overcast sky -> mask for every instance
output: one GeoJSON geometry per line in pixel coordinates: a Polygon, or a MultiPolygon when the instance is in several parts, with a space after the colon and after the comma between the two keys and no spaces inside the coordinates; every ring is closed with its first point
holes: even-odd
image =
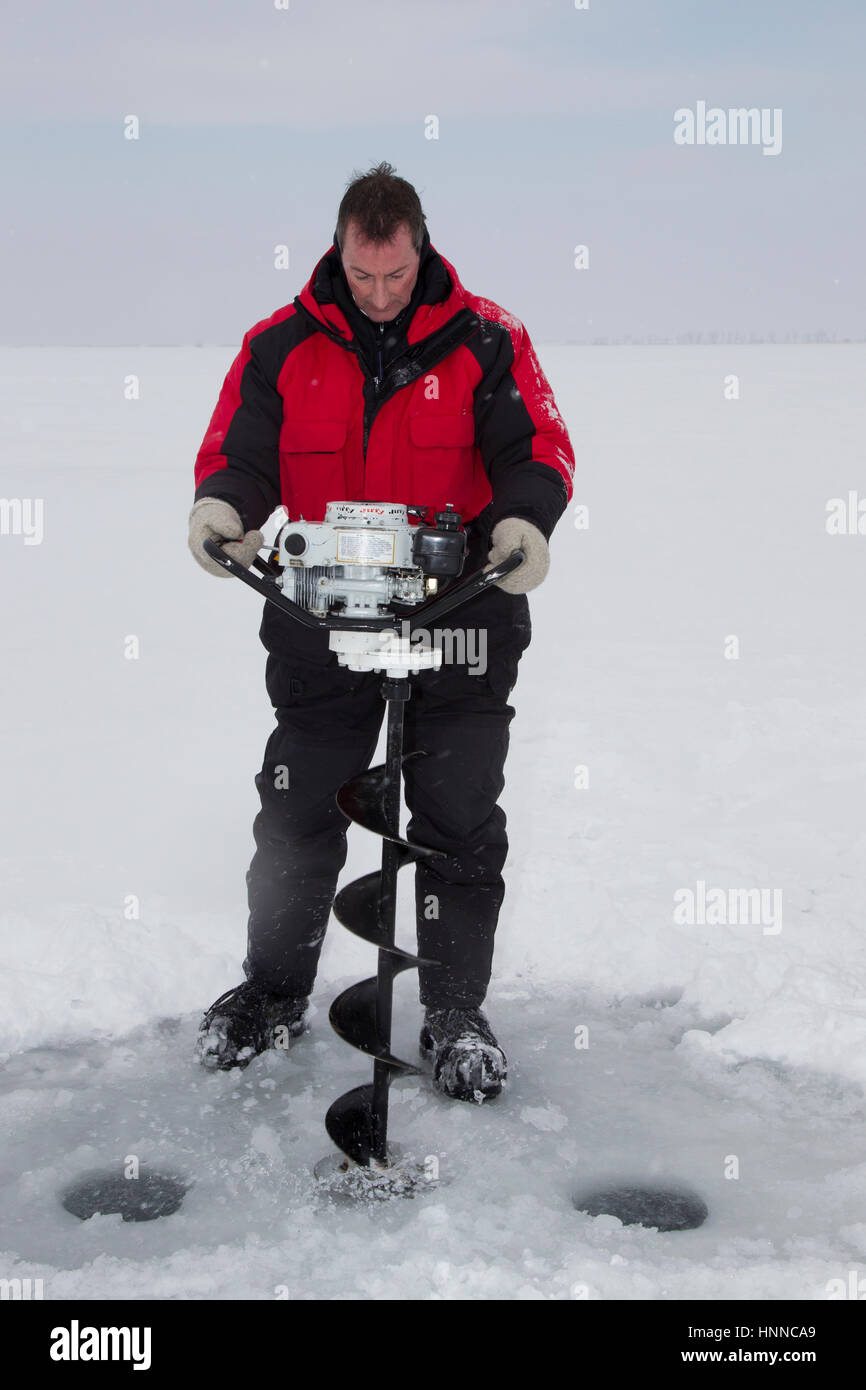
{"type": "Polygon", "coordinates": [[[0,341],[9,344],[236,343],[250,326],[293,298],[332,239],[337,206],[352,172],[385,158],[419,189],[433,244],[455,265],[466,287],[517,313],[537,343],[700,331],[810,332],[866,338],[863,171],[866,166],[866,3],[852,0],[589,0],[588,11],[564,0],[296,0],[280,11],[271,0],[51,0],[12,7],[6,0],[0,61],[3,284],[0,341]],[[781,151],[767,156],[759,144],[676,145],[674,111],[707,107],[781,109],[781,151]],[[124,139],[124,118],[139,117],[140,139],[124,139]],[[289,269],[273,268],[277,244],[289,246],[289,269]],[[589,246],[589,268],[574,268],[576,245],[589,246]],[[439,139],[425,139],[425,117],[438,117],[439,139]]]}

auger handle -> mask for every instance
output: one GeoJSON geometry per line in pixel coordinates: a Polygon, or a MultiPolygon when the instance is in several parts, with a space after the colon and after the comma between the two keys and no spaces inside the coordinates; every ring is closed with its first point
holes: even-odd
{"type": "Polygon", "coordinates": [[[203,550],[228,572],[246,584],[308,629],[334,631],[374,632],[397,629],[402,621],[408,621],[410,631],[432,619],[437,619],[490,587],[522,564],[525,558],[524,553],[516,548],[505,560],[488,569],[479,569],[451,589],[415,608],[410,615],[387,617],[378,619],[318,618],[282,594],[276,582],[278,572],[274,566],[256,557],[252,564],[268,578],[260,579],[245,567],[229,557],[218,543],[208,538],[203,541],[203,550]]]}
{"type": "Polygon", "coordinates": [[[408,620],[410,631],[423,625],[431,619],[437,619],[487,589],[516,569],[524,562],[525,553],[515,548],[506,559],[488,569],[482,568],[476,571],[455,587],[415,608],[408,620]]]}

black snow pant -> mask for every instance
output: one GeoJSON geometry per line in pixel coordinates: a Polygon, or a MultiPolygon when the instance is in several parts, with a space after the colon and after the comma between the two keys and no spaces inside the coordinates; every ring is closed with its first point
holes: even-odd
{"type": "MultiPolygon", "coordinates": [[[[411,677],[411,698],[405,703],[404,754],[420,749],[426,756],[409,760],[404,769],[405,800],[410,813],[406,838],[445,852],[415,864],[418,954],[438,964],[419,968],[421,1004],[431,1008],[481,1006],[491,974],[495,930],[504,894],[502,871],[508,847],[505,814],[498,806],[514,708],[507,701],[517,677],[519,659],[531,636],[528,600],[493,587],[442,619],[443,666],[411,677]]],[[[245,974],[279,995],[302,997],[311,993],[338,878],[346,858],[348,821],[334,801],[339,785],[370,766],[385,711],[381,673],[356,673],[339,666],[324,631],[308,631],[266,602],[260,637],[267,650],[266,685],[277,718],[256,783],[262,805],[253,825],[256,850],[247,875],[249,918],[245,974]]]]}

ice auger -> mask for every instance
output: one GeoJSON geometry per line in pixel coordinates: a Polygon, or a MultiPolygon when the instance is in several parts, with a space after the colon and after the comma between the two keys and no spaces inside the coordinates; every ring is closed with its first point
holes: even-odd
{"type": "Polygon", "coordinates": [[[348,669],[383,672],[382,694],[387,703],[386,762],[349,780],[337,791],[337,803],[348,819],[383,838],[381,867],[346,885],[336,896],[333,911],[343,926],[378,949],[377,973],[346,989],[332,1004],[328,1018],[338,1036],[373,1059],[373,1082],[357,1087],[336,1099],[325,1116],[326,1131],[350,1165],[387,1171],[394,1164],[388,1141],[388,1091],[394,1076],[415,1073],[419,1069],[391,1052],[393,981],[401,972],[429,963],[395,945],[397,875],[400,867],[439,851],[400,838],[404,705],[411,695],[410,674],[441,665],[442,653],[433,644],[413,641],[413,635],[496,583],[524,562],[519,549],[494,567],[480,570],[439,594],[440,581],[458,579],[466,556],[461,517],[450,508],[435,514],[435,525],[409,524],[409,512],[422,517],[427,509],[372,502],[329,503],[323,523],[289,522],[281,529],[270,558],[253,562],[263,578],[231,560],[216,542],[206,541],[203,547],[213,559],[305,627],[328,630],[330,647],[348,669]],[[408,617],[397,613],[398,607],[409,608],[408,617]]]}

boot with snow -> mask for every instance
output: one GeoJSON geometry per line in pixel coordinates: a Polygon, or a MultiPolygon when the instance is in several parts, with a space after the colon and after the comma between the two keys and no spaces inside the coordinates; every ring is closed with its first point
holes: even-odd
{"type": "Polygon", "coordinates": [[[499,1094],[507,1075],[506,1058],[481,1010],[476,1008],[427,1009],[419,1040],[422,1054],[432,1060],[434,1086],[450,1098],[480,1103],[499,1094]]]}
{"type": "Polygon", "coordinates": [[[305,1030],[304,1016],[308,1000],[274,995],[252,981],[246,981],[219,997],[203,1016],[196,1044],[196,1054],[202,1065],[210,1069],[245,1068],[255,1056],[272,1047],[286,1047],[305,1030]]]}

